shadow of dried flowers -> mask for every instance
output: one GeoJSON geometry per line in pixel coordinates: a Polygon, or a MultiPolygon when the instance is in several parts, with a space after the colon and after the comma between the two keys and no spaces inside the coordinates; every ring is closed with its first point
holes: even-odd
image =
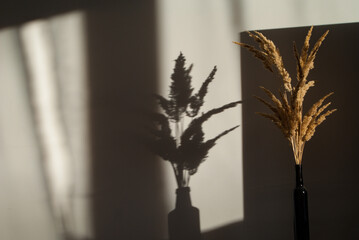
{"type": "Polygon", "coordinates": [[[227,109],[237,106],[241,101],[232,102],[206,112],[199,115],[200,108],[203,106],[208,87],[214,78],[217,68],[215,66],[207,78],[202,84],[197,93],[193,93],[194,90],[191,85],[192,78],[190,74],[193,67],[192,63],[187,69],[185,65],[186,59],[181,52],[175,62],[174,72],[171,76],[170,92],[168,98],[156,94],[155,97],[162,109],[162,113],[157,112],[152,114],[151,138],[149,142],[151,150],[165,160],[170,162],[174,171],[178,187],[188,187],[190,176],[196,173],[200,164],[207,159],[209,150],[216,144],[218,139],[232,131],[239,126],[236,126],[224,131],[212,139],[205,140],[202,124],[214,115],[222,112],[227,109]],[[184,118],[189,118],[190,122],[187,128],[184,127],[184,118]]]}

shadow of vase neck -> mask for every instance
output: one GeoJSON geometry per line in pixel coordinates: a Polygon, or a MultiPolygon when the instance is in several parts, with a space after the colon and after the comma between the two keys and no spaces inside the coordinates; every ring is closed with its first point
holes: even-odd
{"type": "Polygon", "coordinates": [[[188,187],[179,187],[181,188],[177,188],[176,191],[177,198],[176,199],[176,208],[178,209],[182,208],[191,207],[192,205],[190,195],[190,188],[188,187]]]}

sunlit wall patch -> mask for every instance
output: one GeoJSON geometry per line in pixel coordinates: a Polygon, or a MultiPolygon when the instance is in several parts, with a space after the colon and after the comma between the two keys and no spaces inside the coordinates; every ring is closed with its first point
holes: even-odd
{"type": "Polygon", "coordinates": [[[73,12],[68,14],[57,16],[47,19],[34,21],[23,25],[20,29],[20,37],[24,50],[25,63],[28,71],[29,83],[35,123],[42,153],[45,174],[54,214],[60,232],[64,235],[91,237],[91,221],[89,193],[90,189],[89,180],[89,161],[88,152],[87,103],[86,66],[84,31],[84,17],[82,12],[73,12]]]}
{"type": "MultiPolygon", "coordinates": [[[[189,63],[195,63],[191,74],[193,78],[192,82],[194,89],[199,89],[202,83],[208,75],[208,69],[217,65],[216,80],[211,85],[211,89],[206,97],[206,105],[202,111],[206,111],[237,99],[241,99],[241,86],[239,78],[239,54],[231,44],[232,39],[238,39],[238,32],[233,22],[231,4],[227,2],[213,1],[173,1],[157,0],[157,9],[158,39],[160,88],[158,94],[164,96],[168,95],[168,82],[174,67],[174,62],[179,52],[183,52],[189,63]]],[[[245,217],[243,211],[242,162],[242,131],[241,126],[237,130],[218,141],[218,145],[212,149],[206,162],[191,180],[191,194],[193,204],[201,210],[201,227],[203,231],[220,227],[235,222],[241,221],[245,217]]],[[[215,117],[204,124],[204,131],[209,139],[214,137],[226,126],[242,125],[241,118],[241,106],[224,112],[221,117],[215,117]]],[[[164,165],[165,171],[169,180],[167,184],[168,200],[168,212],[174,207],[174,191],[176,184],[170,166],[164,165]]]]}

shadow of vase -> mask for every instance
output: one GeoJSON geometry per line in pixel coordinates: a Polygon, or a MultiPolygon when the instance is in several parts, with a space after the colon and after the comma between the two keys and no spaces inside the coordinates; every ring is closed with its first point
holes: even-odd
{"type": "Polygon", "coordinates": [[[181,187],[176,190],[176,205],[175,209],[171,211],[168,215],[168,219],[169,237],[170,240],[201,240],[200,221],[199,209],[192,206],[190,195],[190,187],[181,187]]]}

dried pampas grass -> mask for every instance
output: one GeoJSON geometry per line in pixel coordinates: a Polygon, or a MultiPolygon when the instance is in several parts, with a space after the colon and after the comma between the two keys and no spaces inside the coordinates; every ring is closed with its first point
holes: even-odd
{"type": "Polygon", "coordinates": [[[332,93],[328,94],[312,105],[312,107],[303,115],[303,104],[304,98],[309,89],[314,86],[314,81],[308,81],[307,78],[310,70],[314,68],[314,61],[319,48],[327,35],[329,31],[326,31],[317,41],[311,51],[309,51],[310,46],[309,42],[312,34],[313,27],[311,27],[307,33],[300,55],[295,44],[293,46],[294,54],[297,64],[297,80],[295,84],[292,83],[292,80],[288,72],[285,68],[279,50],[272,41],[268,39],[261,33],[256,31],[252,32],[248,32],[249,36],[257,42],[259,49],[245,43],[233,42],[247,49],[254,54],[254,56],[262,61],[266,69],[274,73],[275,72],[279,75],[282,81],[282,88],[277,96],[269,90],[263,87],[261,87],[271,101],[268,101],[260,97],[255,97],[261,102],[267,106],[272,112],[271,114],[263,113],[257,113],[260,115],[271,120],[283,133],[286,138],[290,141],[293,151],[296,165],[302,164],[302,157],[305,143],[311,139],[314,134],[317,127],[331,114],[337,110],[326,110],[331,103],[324,104],[324,102],[332,93]]]}

